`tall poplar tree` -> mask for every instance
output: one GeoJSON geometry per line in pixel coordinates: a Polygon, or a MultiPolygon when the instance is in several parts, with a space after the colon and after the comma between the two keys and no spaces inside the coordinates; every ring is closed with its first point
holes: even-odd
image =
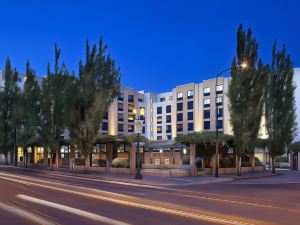
{"type": "Polygon", "coordinates": [[[65,128],[64,112],[65,108],[64,105],[65,85],[69,74],[65,64],[59,62],[61,53],[61,51],[55,44],[55,56],[54,69],[52,72],[48,62],[47,77],[43,81],[42,85],[41,100],[41,128],[40,135],[46,148],[45,150],[44,160],[48,160],[46,159],[49,152],[51,154],[50,159],[50,165],[52,169],[52,154],[58,150],[61,136],[64,132],[65,128]]]}
{"type": "Polygon", "coordinates": [[[29,61],[27,61],[26,66],[25,80],[22,93],[20,93],[18,108],[19,115],[18,116],[18,124],[17,135],[18,145],[23,147],[24,157],[24,165],[27,166],[27,151],[28,143],[34,138],[38,135],[38,131],[40,122],[40,102],[41,92],[40,87],[36,79],[35,71],[31,67],[29,61]]]}
{"type": "MultiPolygon", "coordinates": [[[[13,69],[9,58],[7,58],[6,61],[4,75],[5,82],[4,83],[4,90],[0,94],[1,107],[0,112],[0,117],[1,129],[0,136],[1,134],[0,150],[4,155],[6,159],[6,164],[8,164],[8,153],[13,151],[14,145],[14,140],[16,125],[15,111],[16,103],[17,96],[19,92],[19,88],[17,84],[18,78],[18,74],[16,70],[17,69],[13,69]]],[[[16,160],[16,155],[15,158],[16,160]]]]}
{"type": "Polygon", "coordinates": [[[228,92],[228,96],[230,101],[230,111],[231,119],[230,121],[233,129],[234,137],[234,145],[237,157],[237,175],[241,175],[241,156],[247,153],[253,154],[254,148],[254,143],[258,137],[258,132],[260,128],[262,114],[263,104],[264,79],[266,70],[258,56],[258,48],[259,46],[255,38],[253,37],[251,29],[244,31],[242,25],[240,25],[237,32],[237,43],[236,56],[233,60],[231,68],[231,78],[228,92]]]}
{"type": "Polygon", "coordinates": [[[287,56],[285,44],[281,50],[276,50],[276,42],[274,42],[272,54],[272,64],[267,77],[265,97],[265,108],[266,126],[268,134],[269,150],[272,157],[272,172],[275,173],[275,165],[274,161],[275,156],[282,155],[287,147],[288,147],[293,140],[296,134],[296,120],[295,97],[294,93],[296,88],[293,79],[294,74],[293,69],[293,64],[290,55],[287,56]]]}
{"type": "Polygon", "coordinates": [[[85,169],[86,173],[89,165],[89,154],[92,153],[94,146],[94,141],[98,134],[103,117],[108,110],[109,106],[118,94],[120,87],[120,70],[116,67],[115,62],[106,52],[108,46],[103,44],[102,38],[100,38],[99,46],[94,45],[91,49],[87,40],[86,45],[86,55],[85,62],[80,61],[79,66],[79,79],[74,81],[69,87],[71,91],[67,100],[69,112],[68,121],[68,128],[71,134],[71,137],[78,146],[78,147],[82,152],[85,159],[85,169]]]}

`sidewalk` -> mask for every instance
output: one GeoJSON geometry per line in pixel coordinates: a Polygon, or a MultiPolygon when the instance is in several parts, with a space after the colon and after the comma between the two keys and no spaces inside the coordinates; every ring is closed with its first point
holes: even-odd
{"type": "Polygon", "coordinates": [[[81,172],[77,172],[73,173],[70,169],[58,168],[60,169],[54,168],[52,171],[48,168],[29,168],[9,166],[0,165],[0,170],[1,172],[1,167],[5,168],[9,168],[17,170],[40,171],[49,174],[53,174],[73,176],[83,178],[93,179],[101,181],[108,182],[121,183],[129,185],[134,184],[139,185],[160,187],[185,186],[197,184],[208,184],[221,183],[232,182],[234,179],[231,177],[227,177],[223,176],[216,178],[213,176],[204,176],[190,177],[168,178],[156,176],[143,176],[143,180],[136,180],[134,175],[126,174],[120,174],[100,172],[94,172],[90,171],[87,175],[81,172]]]}
{"type": "Polygon", "coordinates": [[[77,172],[73,173],[71,170],[63,168],[54,168],[52,171],[48,168],[27,168],[1,165],[0,168],[3,167],[15,169],[37,171],[42,171],[48,174],[56,174],[72,176],[83,178],[93,179],[105,182],[117,183],[122,184],[131,185],[133,184],[147,186],[163,187],[180,186],[185,186],[199,184],[206,184],[227,183],[239,180],[253,179],[265,177],[276,176],[283,175],[283,173],[278,172],[274,174],[269,171],[257,172],[243,173],[242,176],[236,176],[235,174],[229,175],[220,175],[217,179],[214,175],[208,176],[185,177],[175,178],[169,178],[154,176],[143,176],[143,180],[135,180],[134,175],[126,174],[120,174],[100,172],[94,172],[90,171],[87,175],[81,172],[77,172]]]}

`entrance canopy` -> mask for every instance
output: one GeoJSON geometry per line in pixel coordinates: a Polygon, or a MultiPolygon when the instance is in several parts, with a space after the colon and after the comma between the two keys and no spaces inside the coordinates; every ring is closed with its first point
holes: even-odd
{"type": "Polygon", "coordinates": [[[172,150],[182,150],[180,149],[184,148],[188,149],[189,147],[186,146],[186,145],[178,143],[172,140],[168,140],[166,141],[152,141],[146,144],[145,145],[145,150],[172,150]]]}

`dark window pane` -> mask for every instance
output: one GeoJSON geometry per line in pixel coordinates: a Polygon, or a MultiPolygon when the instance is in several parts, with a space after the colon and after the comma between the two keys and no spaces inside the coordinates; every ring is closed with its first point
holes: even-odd
{"type": "Polygon", "coordinates": [[[182,113],[178,113],[177,116],[177,121],[182,121],[183,119],[183,114],[182,113]]]}
{"type": "Polygon", "coordinates": [[[182,111],[183,107],[183,103],[177,103],[177,111],[182,111]]]}
{"type": "Polygon", "coordinates": [[[157,107],[157,114],[162,114],[162,107],[157,107]]]}
{"type": "Polygon", "coordinates": [[[188,101],[187,106],[188,109],[193,109],[193,101],[188,101]]]}
{"type": "Polygon", "coordinates": [[[193,112],[188,112],[188,120],[193,120],[193,112]]]}

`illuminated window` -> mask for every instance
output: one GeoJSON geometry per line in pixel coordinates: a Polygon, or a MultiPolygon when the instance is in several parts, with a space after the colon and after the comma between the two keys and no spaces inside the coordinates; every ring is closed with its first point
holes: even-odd
{"type": "Polygon", "coordinates": [[[204,107],[209,107],[210,105],[210,99],[204,99],[204,107]]]}
{"type": "Polygon", "coordinates": [[[210,94],[210,89],[211,88],[207,87],[203,89],[204,95],[205,96],[209,96],[210,94]]]}
{"type": "Polygon", "coordinates": [[[177,100],[181,100],[183,97],[183,93],[182,92],[178,92],[177,95],[177,100]]]}
{"type": "Polygon", "coordinates": [[[150,103],[153,103],[153,98],[150,98],[150,103]]]}
{"type": "Polygon", "coordinates": [[[192,98],[194,95],[194,91],[192,90],[190,90],[187,92],[188,98],[192,98]]]}
{"type": "Polygon", "coordinates": [[[150,122],[153,123],[153,117],[150,117],[150,122]]]}
{"type": "Polygon", "coordinates": [[[216,100],[216,104],[218,105],[222,105],[223,101],[223,97],[217,97],[216,100]]]}
{"type": "Polygon", "coordinates": [[[157,128],[157,133],[162,133],[162,128],[163,127],[159,126],[157,128]]]}
{"type": "Polygon", "coordinates": [[[218,93],[222,93],[223,91],[223,85],[217,85],[216,88],[216,92],[218,93]]]}
{"type": "Polygon", "coordinates": [[[24,155],[23,154],[23,149],[20,147],[18,147],[18,162],[22,162],[23,160],[24,155]]]}
{"type": "Polygon", "coordinates": [[[150,129],[151,132],[153,132],[153,126],[151,126],[150,129]]]}
{"type": "Polygon", "coordinates": [[[160,116],[158,117],[157,118],[157,124],[161,124],[162,122],[162,117],[160,116]]]}

